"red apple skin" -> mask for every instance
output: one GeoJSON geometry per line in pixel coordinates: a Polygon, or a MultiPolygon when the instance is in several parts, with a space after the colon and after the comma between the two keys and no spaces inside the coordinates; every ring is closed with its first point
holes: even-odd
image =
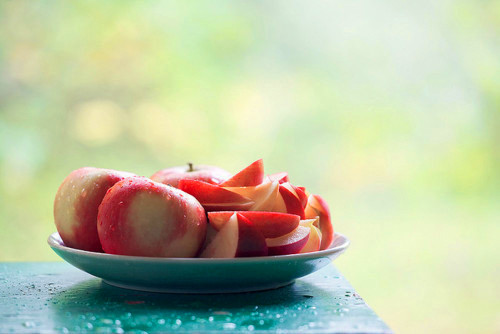
{"type": "Polygon", "coordinates": [[[219,184],[230,178],[231,174],[227,171],[219,167],[207,165],[196,165],[186,164],[188,165],[168,168],[160,170],[151,176],[151,180],[175,187],[177,188],[180,180],[186,179],[203,181],[212,184],[219,184]]]}
{"type": "Polygon", "coordinates": [[[285,182],[289,182],[289,177],[287,172],[280,172],[278,173],[277,173],[269,175],[269,179],[272,181],[278,181],[280,184],[285,182]]]}
{"type": "Polygon", "coordinates": [[[318,195],[311,194],[308,199],[308,202],[305,211],[307,219],[312,218],[319,217],[318,223],[314,224],[320,229],[322,236],[321,241],[321,245],[320,250],[326,249],[330,247],[333,241],[334,237],[334,230],[328,205],[322,197],[318,195]]]}
{"type": "Polygon", "coordinates": [[[306,193],[306,191],[304,187],[294,186],[292,184],[292,187],[296,193],[298,198],[301,203],[302,207],[305,208],[307,204],[308,197],[306,193]]]}
{"type": "Polygon", "coordinates": [[[197,254],[205,239],[207,226],[205,211],[199,202],[192,196],[173,187],[164,185],[142,177],[132,177],[120,181],[108,190],[99,208],[98,215],[98,233],[104,251],[109,254],[155,257],[193,257],[197,254]]]}
{"type": "Polygon", "coordinates": [[[301,219],[305,219],[305,216],[304,207],[303,207],[300,199],[288,189],[284,186],[280,184],[279,189],[280,194],[282,197],[286,207],[287,213],[299,215],[301,219]]]}
{"type": "Polygon", "coordinates": [[[209,212],[208,215],[209,224],[217,230],[220,230],[229,220],[234,213],[244,217],[251,222],[260,233],[266,238],[274,238],[282,236],[291,232],[296,229],[300,221],[300,217],[296,215],[281,213],[257,211],[217,211],[213,212],[209,212]]]}
{"type": "Polygon", "coordinates": [[[299,226],[295,230],[286,235],[276,238],[270,238],[266,239],[266,243],[268,247],[268,255],[286,255],[299,253],[307,243],[310,235],[311,229],[307,227],[299,226]]]}
{"type": "Polygon", "coordinates": [[[245,257],[260,256],[264,256],[268,255],[268,251],[265,239],[264,237],[247,218],[240,214],[237,214],[238,222],[238,238],[239,236],[238,249],[235,257],[245,257]]]}
{"type": "Polygon", "coordinates": [[[90,251],[98,252],[102,252],[102,249],[97,230],[97,220],[98,208],[107,190],[117,182],[127,177],[133,176],[134,174],[126,172],[90,167],[83,167],[72,172],[67,176],[60,186],[57,192],[54,203],[54,218],[56,227],[65,245],[69,247],[90,251]]]}
{"type": "Polygon", "coordinates": [[[253,225],[250,221],[240,214],[234,214],[231,218],[215,236],[212,241],[204,250],[199,257],[210,258],[224,258],[245,257],[266,256],[268,252],[266,240],[258,230],[253,225]]]}
{"type": "Polygon", "coordinates": [[[194,180],[181,180],[178,185],[179,189],[194,196],[203,206],[206,211],[218,211],[233,210],[237,211],[250,209],[254,203],[252,200],[239,194],[225,189],[220,186],[207,183],[202,181],[194,180]]]}
{"type": "Polygon", "coordinates": [[[259,159],[248,166],[224,182],[219,185],[226,187],[241,187],[256,186],[262,183],[264,179],[264,171],[263,160],[259,159]]]}

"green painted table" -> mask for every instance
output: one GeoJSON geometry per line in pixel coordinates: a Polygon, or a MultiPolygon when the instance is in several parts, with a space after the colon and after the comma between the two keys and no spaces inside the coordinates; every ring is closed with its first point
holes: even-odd
{"type": "Polygon", "coordinates": [[[134,333],[167,332],[172,331],[206,333],[250,331],[259,332],[308,333],[391,333],[390,329],[366,304],[334,266],[330,265],[315,273],[298,280],[294,284],[278,289],[261,292],[230,294],[196,295],[158,294],[122,289],[107,285],[100,280],[65,263],[0,263],[0,333],[42,333],[63,332],[134,333]]]}

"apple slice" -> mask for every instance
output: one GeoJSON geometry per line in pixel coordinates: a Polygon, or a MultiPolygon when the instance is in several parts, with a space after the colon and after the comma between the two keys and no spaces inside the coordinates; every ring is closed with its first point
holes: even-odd
{"type": "Polygon", "coordinates": [[[219,185],[226,187],[239,187],[256,186],[262,183],[264,179],[264,173],[263,160],[259,159],[248,166],[224,182],[219,185]]]}
{"type": "Polygon", "coordinates": [[[285,203],[282,196],[280,192],[278,190],[278,193],[274,203],[271,211],[276,212],[287,213],[287,209],[285,203]]]}
{"type": "Polygon", "coordinates": [[[202,247],[201,247],[197,257],[201,256],[200,255],[214,239],[218,232],[212,225],[208,224],[207,223],[206,234],[205,239],[203,244],[202,247]]]}
{"type": "Polygon", "coordinates": [[[304,209],[307,203],[308,194],[307,196],[305,187],[295,186],[288,182],[284,182],[280,184],[284,187],[285,187],[298,198],[301,203],[301,204],[304,209]]]}
{"type": "Polygon", "coordinates": [[[268,251],[266,241],[260,232],[254,227],[250,221],[243,216],[235,213],[224,226],[215,236],[212,241],[202,252],[200,257],[207,258],[228,258],[241,257],[264,256],[268,254],[268,251]]]}
{"type": "Polygon", "coordinates": [[[299,253],[306,244],[309,238],[311,230],[310,228],[299,225],[296,229],[289,233],[283,236],[276,238],[272,238],[266,239],[266,243],[268,248],[269,255],[281,255],[294,254],[299,253]]]}
{"type": "Polygon", "coordinates": [[[243,211],[239,212],[229,211],[216,211],[214,212],[209,212],[208,217],[210,224],[215,230],[221,230],[230,219],[236,213],[248,219],[259,232],[266,238],[274,238],[282,236],[291,232],[298,227],[300,220],[300,216],[289,214],[272,212],[250,211],[243,211]]]}
{"type": "Polygon", "coordinates": [[[285,182],[289,182],[288,172],[280,172],[278,173],[272,174],[268,176],[272,181],[278,181],[280,184],[285,182]]]}
{"type": "Polygon", "coordinates": [[[256,186],[244,187],[224,187],[224,189],[237,193],[254,201],[256,203],[248,210],[255,211],[272,211],[273,206],[277,196],[278,196],[278,181],[270,182],[272,181],[268,181],[256,186]]]}
{"type": "Polygon", "coordinates": [[[295,193],[299,199],[303,208],[305,208],[307,204],[308,196],[307,196],[305,187],[293,186],[292,184],[293,190],[294,188],[295,193]]]}
{"type": "Polygon", "coordinates": [[[321,242],[321,232],[315,225],[314,227],[314,223],[317,223],[318,218],[314,218],[316,219],[311,219],[301,220],[299,225],[310,229],[311,230],[309,238],[306,244],[299,253],[304,253],[317,251],[320,250],[321,242]]]}
{"type": "Polygon", "coordinates": [[[306,218],[312,218],[319,217],[318,221],[314,225],[320,229],[322,236],[321,245],[320,249],[323,250],[328,248],[332,244],[334,236],[334,229],[331,221],[331,217],[330,213],[329,208],[326,202],[321,196],[313,194],[309,196],[307,205],[305,209],[305,214],[306,218]]]}
{"type": "Polygon", "coordinates": [[[217,185],[210,184],[203,181],[184,179],[179,181],[178,188],[183,191],[192,195],[202,204],[206,211],[238,210],[248,210],[254,203],[252,200],[239,194],[233,192],[225,189],[217,185]]]}
{"type": "Polygon", "coordinates": [[[279,191],[284,202],[286,207],[286,212],[291,214],[295,214],[300,215],[301,219],[305,219],[305,214],[304,209],[300,200],[296,194],[291,190],[287,187],[292,186],[288,183],[284,183],[279,185],[279,191]]]}

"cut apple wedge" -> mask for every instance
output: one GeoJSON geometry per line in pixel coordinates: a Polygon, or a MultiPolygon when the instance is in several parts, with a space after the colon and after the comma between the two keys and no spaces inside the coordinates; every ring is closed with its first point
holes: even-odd
{"type": "Polygon", "coordinates": [[[293,189],[291,190],[287,187],[292,186],[288,183],[280,184],[279,189],[280,194],[285,204],[287,213],[299,215],[301,219],[305,219],[305,214],[304,209],[300,200],[293,189]]]}
{"type": "Polygon", "coordinates": [[[226,187],[241,187],[256,186],[262,183],[264,179],[264,173],[263,160],[259,159],[248,166],[224,182],[219,185],[226,187]]]}
{"type": "Polygon", "coordinates": [[[311,230],[310,228],[299,225],[295,230],[283,236],[276,238],[270,238],[266,239],[266,243],[268,248],[268,255],[283,255],[294,254],[299,253],[306,244],[309,238],[311,230]]]}
{"type": "Polygon", "coordinates": [[[278,195],[279,189],[279,185],[277,181],[272,182],[268,181],[257,186],[243,187],[225,187],[223,188],[232,192],[236,193],[248,198],[253,201],[254,201],[254,205],[248,210],[253,211],[272,211],[275,202],[278,195]]]}
{"type": "Polygon", "coordinates": [[[278,189],[278,193],[272,208],[271,210],[272,212],[276,212],[287,213],[287,209],[285,203],[281,194],[279,191],[279,187],[278,189]]]}
{"type": "Polygon", "coordinates": [[[305,211],[306,218],[312,218],[319,217],[318,221],[314,224],[320,229],[322,236],[320,249],[323,250],[328,248],[332,244],[334,236],[334,230],[331,219],[329,208],[325,200],[321,196],[312,194],[308,196],[308,201],[305,211]]]}
{"type": "Polygon", "coordinates": [[[202,252],[199,257],[206,258],[230,258],[241,257],[264,256],[268,255],[268,251],[265,239],[259,231],[254,227],[250,221],[243,216],[238,214],[233,214],[229,220],[202,252]]]}
{"type": "Polygon", "coordinates": [[[292,186],[295,192],[295,193],[299,199],[303,208],[305,208],[307,204],[308,196],[307,196],[305,187],[293,186],[292,186]]]}
{"type": "Polygon", "coordinates": [[[272,174],[268,176],[272,181],[278,181],[280,184],[285,182],[289,182],[288,172],[280,172],[278,173],[272,174]]]}
{"type": "Polygon", "coordinates": [[[243,211],[239,212],[229,211],[215,211],[208,213],[209,225],[217,230],[221,230],[230,220],[232,216],[236,213],[247,218],[260,233],[266,238],[276,238],[290,233],[298,227],[300,220],[300,216],[289,214],[272,212],[250,211],[243,211]]]}
{"type": "Polygon", "coordinates": [[[316,223],[319,218],[314,218],[316,219],[311,219],[301,220],[299,225],[310,229],[310,233],[309,238],[307,242],[300,252],[301,253],[305,253],[312,252],[320,250],[321,242],[321,231],[313,224],[316,223]]]}
{"type": "Polygon", "coordinates": [[[217,230],[209,224],[207,224],[206,235],[204,242],[198,254],[198,258],[200,253],[201,254],[213,240],[214,239],[218,232],[218,230],[217,230]]]}
{"type": "Polygon", "coordinates": [[[225,189],[217,185],[210,184],[199,180],[189,180],[185,179],[179,181],[178,188],[183,191],[192,195],[202,204],[206,211],[240,210],[247,210],[253,206],[254,202],[250,199],[241,195],[225,189]]]}

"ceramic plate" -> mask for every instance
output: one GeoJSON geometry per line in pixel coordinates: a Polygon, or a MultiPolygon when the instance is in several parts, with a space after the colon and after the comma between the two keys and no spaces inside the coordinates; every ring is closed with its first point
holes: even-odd
{"type": "Polygon", "coordinates": [[[116,255],[79,250],[65,246],[58,233],[52,233],[48,239],[49,245],[59,256],[72,265],[90,274],[103,279],[108,284],[124,288],[156,292],[181,293],[223,293],[256,291],[276,288],[290,284],[296,279],[305,276],[322,268],[345,251],[349,244],[349,240],[341,234],[336,233],[332,246],[325,250],[309,253],[289,255],[227,259],[183,258],[157,258],[116,255]]]}

